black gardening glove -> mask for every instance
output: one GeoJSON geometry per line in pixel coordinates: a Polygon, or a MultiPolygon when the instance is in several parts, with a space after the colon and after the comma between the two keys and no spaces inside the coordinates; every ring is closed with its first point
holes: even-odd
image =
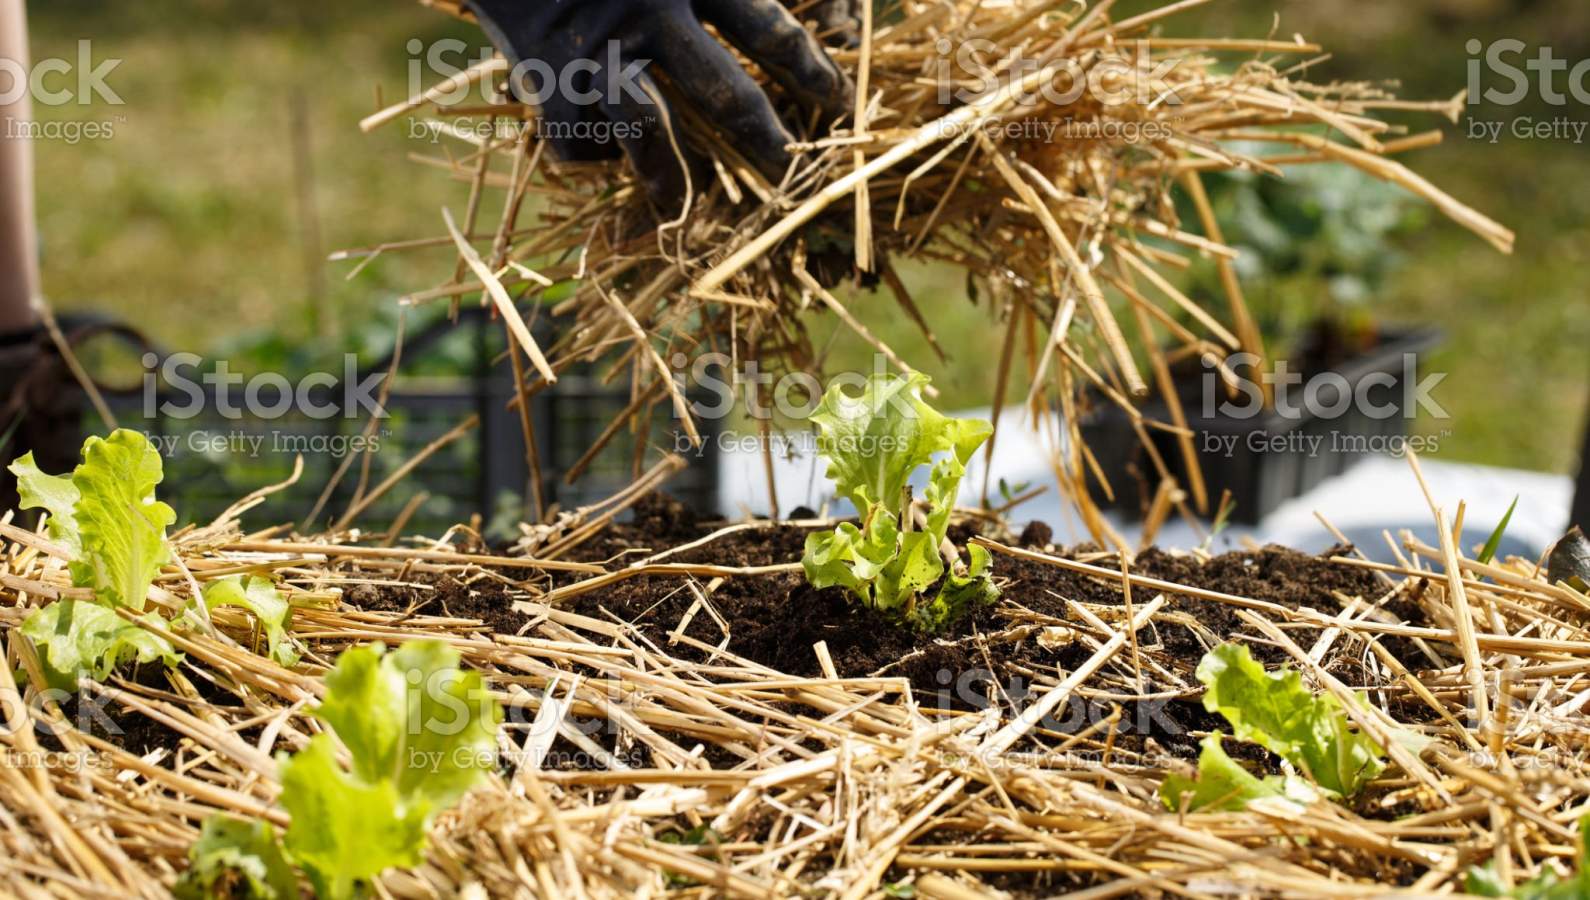
{"type": "MultiPolygon", "coordinates": [[[[752,163],[776,181],[791,161],[786,146],[793,139],[761,88],[702,24],[708,23],[807,107],[817,111],[824,128],[848,113],[853,102],[851,85],[807,30],[776,0],[465,0],[496,47],[516,70],[510,81],[516,96],[539,107],[541,135],[564,161],[606,160],[625,154],[643,178],[653,199],[664,209],[678,210],[688,189],[701,192],[711,171],[685,142],[653,76],[659,72],[752,163]],[[548,72],[564,85],[547,86],[548,72]]],[[[844,29],[852,0],[830,0],[820,8],[820,28],[844,29]]]]}

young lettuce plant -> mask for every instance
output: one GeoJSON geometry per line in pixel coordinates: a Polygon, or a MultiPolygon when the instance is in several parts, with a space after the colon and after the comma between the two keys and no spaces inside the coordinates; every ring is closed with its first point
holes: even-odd
{"type": "MultiPolygon", "coordinates": [[[[162,460],[143,434],[120,429],[105,439],[90,437],[83,447],[83,461],[71,475],[48,475],[39,469],[31,453],[16,460],[9,469],[17,478],[22,508],[46,511],[46,535],[67,552],[73,585],[93,591],[93,601],[62,600],[33,613],[24,623],[21,631],[39,647],[41,664],[50,687],[72,692],[84,676],[100,682],[124,661],[179,663],[182,657],[158,631],[128,620],[117,611],[123,608],[142,615],[149,587],[170,558],[165,529],[176,519],[171,507],[155,498],[155,488],[163,479],[162,460]]],[[[233,576],[209,583],[203,594],[208,609],[234,605],[253,613],[266,637],[271,657],[284,666],[293,666],[299,658],[285,629],[291,609],[268,579],[233,576]]],[[[184,628],[203,618],[191,611],[168,625],[184,628]]]]}
{"type": "Polygon", "coordinates": [[[90,437],[83,447],[83,461],[70,476],[44,474],[29,453],[8,467],[17,478],[21,508],[47,511],[47,536],[69,553],[69,570],[73,585],[93,590],[93,602],[61,600],[30,615],[21,629],[41,649],[41,661],[50,687],[72,692],[82,676],[102,680],[121,662],[161,660],[175,666],[182,658],[164,638],[121,617],[119,608],[142,614],[149,587],[169,558],[165,529],[176,519],[172,508],[155,499],[155,488],[163,478],[161,458],[143,434],[120,429],[105,439],[90,437]]]}
{"type": "Polygon", "coordinates": [[[866,605],[930,634],[942,631],[974,605],[992,602],[999,595],[990,577],[990,557],[986,548],[971,546],[969,565],[963,564],[946,535],[965,465],[993,431],[987,422],[947,417],[932,408],[920,395],[930,379],[915,373],[905,376],[871,376],[858,398],[847,395],[839,384],[830,389],[811,418],[818,427],[818,450],[828,463],[827,473],[838,493],[853,502],[861,521],[808,535],[802,561],[809,583],[818,588],[841,586],[866,605]],[[931,466],[923,499],[925,510],[920,522],[909,492],[909,478],[921,466],[931,466]],[[942,581],[937,593],[926,601],[921,595],[942,581]]]}
{"type": "Polygon", "coordinates": [[[1509,888],[1498,875],[1494,862],[1471,868],[1465,877],[1465,890],[1468,894],[1483,897],[1503,897],[1518,900],[1590,900],[1590,816],[1583,816],[1579,822],[1577,869],[1571,876],[1564,877],[1549,866],[1528,882],[1509,888]]]}
{"type": "Polygon", "coordinates": [[[370,881],[388,868],[418,866],[423,860],[427,834],[436,815],[452,807],[496,766],[496,732],[503,714],[478,673],[459,670],[460,653],[439,641],[410,641],[389,654],[380,643],[346,650],[326,678],[326,697],[314,713],[336,734],[317,734],[298,754],[277,754],[281,784],[280,802],[292,818],[280,843],[270,827],[218,815],[206,821],[199,841],[190,850],[190,868],[176,887],[179,897],[212,897],[218,885],[230,885],[241,895],[262,900],[297,900],[296,879],[283,876],[293,864],[303,869],[320,899],[341,900],[365,894],[370,881]],[[346,749],[347,767],[340,760],[339,744],[346,749]]]}
{"type": "Polygon", "coordinates": [[[207,609],[212,611],[224,607],[236,607],[250,612],[257,621],[266,641],[268,656],[287,669],[295,666],[300,658],[291,638],[286,633],[291,614],[291,606],[269,579],[237,575],[218,579],[207,584],[203,591],[203,600],[207,609]]]}
{"type": "MultiPolygon", "coordinates": [[[[1224,644],[1204,656],[1195,674],[1207,688],[1203,703],[1208,711],[1221,714],[1232,727],[1235,738],[1263,745],[1312,781],[1312,785],[1293,776],[1257,778],[1234,761],[1223,750],[1219,731],[1203,740],[1196,780],[1179,775],[1169,776],[1160,789],[1161,798],[1168,810],[1239,810],[1260,797],[1277,796],[1307,803],[1317,794],[1334,800],[1353,797],[1386,768],[1385,751],[1372,737],[1354,729],[1342,704],[1331,694],[1315,695],[1303,686],[1300,673],[1289,667],[1268,673],[1244,645],[1224,644]]],[[[1422,749],[1423,737],[1401,730],[1396,733],[1399,742],[1416,751],[1422,749]]]]}

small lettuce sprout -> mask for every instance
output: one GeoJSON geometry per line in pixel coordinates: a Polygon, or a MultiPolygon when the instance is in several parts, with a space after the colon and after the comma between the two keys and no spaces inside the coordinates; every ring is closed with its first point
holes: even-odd
{"type": "MultiPolygon", "coordinates": [[[[1225,717],[1237,739],[1256,743],[1278,755],[1311,781],[1314,789],[1328,799],[1352,798],[1386,768],[1385,751],[1372,737],[1354,729],[1342,704],[1331,694],[1316,695],[1303,686],[1300,672],[1288,667],[1268,673],[1244,645],[1225,644],[1205,655],[1195,674],[1206,687],[1204,707],[1225,717]]],[[[1173,774],[1161,786],[1161,799],[1169,810],[1240,809],[1259,796],[1281,796],[1305,803],[1310,799],[1307,785],[1300,785],[1295,778],[1256,778],[1228,757],[1222,749],[1218,731],[1204,741],[1196,780],[1173,774]]],[[[1411,732],[1397,732],[1399,743],[1417,749],[1423,739],[1411,732]]]]}
{"type": "Polygon", "coordinates": [[[292,817],[279,849],[271,832],[220,815],[207,821],[185,883],[212,884],[222,877],[215,869],[237,868],[250,897],[277,900],[297,897],[297,889],[285,893],[278,878],[261,876],[274,870],[272,852],[303,869],[319,898],[338,900],[364,895],[371,880],[390,867],[412,867],[423,862],[427,834],[436,816],[454,805],[496,767],[496,732],[503,714],[478,673],[459,670],[459,652],[439,641],[410,641],[389,654],[380,643],[346,650],[326,678],[327,695],[314,714],[336,734],[318,734],[298,754],[279,754],[282,805],[292,817]]]}
{"type": "Polygon", "coordinates": [[[188,851],[190,867],[173,888],[173,895],[180,900],[210,900],[214,898],[239,898],[243,900],[288,900],[299,896],[297,876],[283,854],[274,827],[265,822],[249,822],[222,816],[214,816],[205,821],[199,838],[188,851]]]}
{"type": "Polygon", "coordinates": [[[1465,892],[1471,895],[1486,897],[1507,897],[1516,900],[1590,900],[1590,815],[1579,820],[1578,869],[1572,876],[1563,877],[1550,867],[1543,868],[1542,872],[1530,881],[1508,889],[1496,873],[1494,862],[1471,868],[1465,877],[1465,892]]]}
{"type": "Polygon", "coordinates": [[[265,636],[270,658],[285,667],[292,668],[299,660],[299,655],[286,631],[292,608],[269,579],[257,577],[230,576],[212,582],[205,587],[203,594],[204,602],[209,610],[225,607],[242,608],[253,614],[265,636]]]}
{"type": "Polygon", "coordinates": [[[947,417],[930,407],[920,394],[930,379],[914,372],[905,377],[876,375],[868,380],[858,398],[847,395],[839,384],[830,389],[810,419],[819,427],[818,450],[828,463],[827,473],[840,495],[852,501],[861,520],[808,536],[802,560],[808,580],[815,588],[842,586],[864,604],[930,634],[942,631],[974,606],[991,602],[999,596],[990,576],[991,560],[986,548],[971,546],[969,565],[962,563],[946,535],[965,465],[993,431],[987,422],[947,417]],[[910,495],[909,478],[921,466],[931,466],[920,512],[910,495]],[[940,587],[930,600],[922,596],[936,584],[940,587]]]}
{"type": "Polygon", "coordinates": [[[1241,811],[1252,801],[1264,798],[1279,797],[1306,804],[1318,799],[1318,794],[1300,779],[1293,776],[1255,776],[1230,757],[1222,747],[1223,735],[1216,731],[1202,740],[1196,780],[1180,774],[1168,775],[1159,792],[1165,805],[1173,811],[1241,811]]]}

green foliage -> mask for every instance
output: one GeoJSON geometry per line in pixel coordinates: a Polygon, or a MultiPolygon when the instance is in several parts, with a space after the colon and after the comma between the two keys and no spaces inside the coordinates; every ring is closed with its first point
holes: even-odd
{"type": "Polygon", "coordinates": [[[281,762],[282,804],[293,817],[284,842],[293,859],[306,870],[318,896],[332,900],[356,896],[359,885],[392,866],[414,866],[422,862],[430,809],[424,805],[405,805],[393,781],[366,782],[337,763],[335,746],[329,735],[316,736],[304,750],[281,762]]]}
{"type": "MultiPolygon", "coordinates": [[[[665,832],[658,837],[658,842],[666,844],[702,847],[715,845],[723,842],[724,838],[713,829],[705,825],[699,825],[682,832],[677,830],[665,832]]],[[[694,879],[673,871],[664,871],[665,882],[670,889],[684,889],[697,886],[698,882],[694,879]]],[[[718,855],[709,852],[703,855],[708,859],[716,860],[718,855]]]]}
{"type": "Polygon", "coordinates": [[[1469,869],[1465,881],[1465,893],[1485,897],[1510,897],[1516,900],[1590,900],[1590,816],[1584,816],[1579,823],[1579,851],[1577,872],[1565,879],[1548,868],[1531,881],[1508,890],[1498,877],[1493,863],[1469,869]]]}
{"type": "MultiPolygon", "coordinates": [[[[423,859],[427,833],[435,816],[453,805],[496,766],[496,731],[502,712],[477,673],[460,671],[458,651],[438,641],[410,641],[389,654],[380,643],[346,650],[326,678],[327,694],[315,714],[336,733],[316,735],[297,755],[279,754],[282,805],[292,817],[283,841],[288,859],[304,869],[319,897],[333,900],[358,896],[371,879],[390,867],[418,865],[423,859]],[[339,761],[338,741],[347,750],[348,768],[339,761]]],[[[252,837],[216,825],[217,836],[252,837]]],[[[251,854],[242,842],[235,848],[244,860],[251,854]]]]}
{"type": "MultiPolygon", "coordinates": [[[[1339,304],[1356,305],[1367,303],[1402,262],[1394,238],[1414,232],[1426,219],[1421,201],[1397,187],[1347,166],[1295,166],[1286,168],[1284,179],[1244,172],[1223,173],[1205,178],[1224,237],[1241,254],[1239,266],[1244,277],[1256,283],[1287,286],[1306,295],[1295,298],[1313,314],[1318,314],[1318,284],[1325,284],[1329,299],[1339,304]]],[[[1217,287],[1206,273],[1210,288],[1217,287]]]]}
{"type": "Polygon", "coordinates": [[[179,664],[182,658],[170,643],[156,633],[124,619],[114,610],[93,602],[61,600],[33,613],[24,622],[20,630],[40,648],[40,661],[50,688],[74,693],[83,676],[101,682],[121,663],[132,661],[146,663],[160,660],[170,667],[179,664]]]}
{"type": "Polygon", "coordinates": [[[1240,811],[1252,800],[1268,797],[1282,797],[1306,803],[1315,798],[1314,792],[1296,778],[1284,776],[1268,776],[1260,778],[1250,773],[1225,752],[1222,746],[1223,734],[1215,732],[1202,740],[1196,780],[1179,774],[1173,774],[1167,777],[1160,790],[1161,801],[1170,811],[1240,811]]]}
{"type": "Polygon", "coordinates": [[[142,433],[123,429],[104,439],[90,436],[83,448],[84,461],[75,469],[71,481],[80,494],[74,510],[89,579],[99,603],[142,610],[149,586],[170,557],[164,529],[176,520],[171,507],[155,499],[155,488],[163,478],[161,458],[142,433]]]}
{"type": "MultiPolygon", "coordinates": [[[[839,384],[830,389],[810,419],[819,427],[818,449],[829,463],[826,473],[841,495],[851,500],[859,512],[879,502],[896,511],[909,477],[919,466],[931,463],[934,453],[953,449],[964,474],[964,464],[991,433],[991,426],[982,421],[952,419],[934,410],[920,395],[930,379],[915,372],[909,376],[875,375],[869,378],[860,397],[849,397],[839,384]]],[[[954,469],[953,463],[945,467],[944,478],[954,469]]]]}
{"type": "Polygon", "coordinates": [[[502,715],[478,673],[459,671],[459,651],[439,641],[409,641],[387,655],[379,644],[346,651],[326,679],[328,694],[316,714],[334,729],[352,755],[355,772],[366,780],[393,780],[406,804],[422,802],[436,808],[448,808],[496,765],[496,730],[502,715]]]}
{"type": "Polygon", "coordinates": [[[226,816],[213,816],[205,821],[199,839],[189,850],[190,867],[173,887],[173,894],[180,900],[202,900],[220,897],[247,900],[296,900],[299,894],[296,876],[282,853],[275,830],[269,823],[244,821],[226,816]]]}
{"type": "Polygon", "coordinates": [[[212,610],[222,607],[237,607],[245,609],[254,615],[266,637],[270,657],[283,667],[293,667],[300,657],[286,633],[286,628],[292,609],[268,578],[231,576],[210,583],[204,590],[204,600],[207,608],[212,610]]]}
{"type": "Polygon", "coordinates": [[[920,396],[929,378],[916,373],[908,376],[872,376],[858,398],[847,395],[839,384],[830,389],[812,418],[819,428],[818,449],[828,462],[827,474],[840,494],[853,502],[862,524],[842,523],[835,530],[809,534],[802,560],[809,581],[816,587],[843,586],[865,604],[933,633],[945,628],[974,604],[990,602],[998,595],[989,574],[990,560],[985,549],[973,547],[971,566],[946,573],[943,544],[966,463],[992,432],[988,422],[947,417],[935,410],[920,396]],[[932,466],[924,496],[927,522],[922,530],[902,526],[911,514],[908,483],[912,473],[925,464],[932,466]],[[942,579],[943,585],[932,600],[920,603],[918,597],[942,579]]]}
{"type": "Polygon", "coordinates": [[[1516,494],[1514,499],[1498,524],[1489,537],[1476,560],[1483,564],[1488,564],[1493,560],[1499,548],[1500,544],[1518,503],[1519,498],[1516,494]]]}
{"type": "Polygon", "coordinates": [[[75,511],[80,495],[70,476],[45,474],[37,466],[30,451],[9,466],[9,471],[16,477],[21,510],[40,509],[47,513],[46,530],[51,540],[68,550],[74,559],[81,555],[81,547],[75,515],[75,511]]]}
{"type": "Polygon", "coordinates": [[[140,432],[121,429],[106,439],[91,436],[83,447],[83,461],[70,476],[51,476],[39,470],[30,452],[8,467],[18,480],[22,509],[44,509],[49,515],[47,534],[71,553],[71,573],[76,586],[92,588],[99,603],[142,610],[149,586],[169,557],[164,530],[176,519],[171,507],[155,499],[155,489],[163,477],[160,455],[140,432]]]}
{"type": "Polygon", "coordinates": [[[83,459],[71,476],[49,475],[39,470],[30,452],[8,467],[17,478],[22,509],[44,509],[48,536],[69,553],[69,569],[74,585],[93,590],[94,602],[60,601],[30,615],[21,629],[42,648],[42,661],[51,687],[74,692],[80,678],[105,679],[119,662],[163,660],[173,666],[182,658],[165,639],[122,618],[114,611],[120,607],[142,612],[150,586],[169,557],[165,530],[176,517],[170,507],[154,498],[163,474],[160,456],[142,433],[120,429],[105,439],[90,437],[83,447],[83,459]]]}
{"type": "MultiPolygon", "coordinates": [[[[1332,799],[1351,798],[1386,768],[1385,751],[1369,736],[1353,729],[1344,708],[1331,694],[1314,695],[1303,686],[1300,673],[1289,667],[1267,673],[1244,645],[1226,644],[1206,654],[1197,668],[1197,677],[1207,688],[1203,701],[1207,711],[1220,713],[1230,724],[1237,739],[1257,743],[1280,756],[1312,781],[1320,794],[1332,799]]],[[[1169,809],[1243,809],[1251,800],[1264,796],[1283,796],[1303,803],[1314,799],[1314,790],[1296,778],[1256,778],[1224,753],[1219,732],[1204,740],[1196,780],[1177,775],[1169,776],[1161,787],[1161,799],[1169,809]]],[[[1424,737],[1398,730],[1395,739],[1416,752],[1423,748],[1424,737]]]]}
{"type": "Polygon", "coordinates": [[[917,617],[923,628],[930,633],[940,632],[977,606],[992,604],[997,600],[999,593],[990,576],[992,562],[989,550],[979,545],[973,545],[968,549],[971,561],[964,574],[950,571],[938,596],[934,602],[917,610],[917,617]]]}
{"type": "Polygon", "coordinates": [[[1314,694],[1303,686],[1300,673],[1289,667],[1267,673],[1243,645],[1225,644],[1206,655],[1198,666],[1197,677],[1207,688],[1203,702],[1208,711],[1220,713],[1231,724],[1235,738],[1260,744],[1285,759],[1334,798],[1352,797],[1385,769],[1384,751],[1370,736],[1354,730],[1341,704],[1330,694],[1314,694]]]}

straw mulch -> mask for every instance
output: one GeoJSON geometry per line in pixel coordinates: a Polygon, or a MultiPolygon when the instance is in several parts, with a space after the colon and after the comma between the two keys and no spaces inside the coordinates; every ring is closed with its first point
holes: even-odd
{"type": "MultiPolygon", "coordinates": [[[[975,640],[993,669],[1012,642],[1044,640],[1078,649],[1079,666],[1030,673],[1031,694],[1014,709],[944,710],[915,695],[902,677],[793,678],[689,638],[654,644],[624,623],[569,613],[567,600],[642,575],[669,580],[698,599],[689,616],[713,616],[711,595],[725,579],[766,577],[799,564],[746,568],[675,563],[670,550],[602,565],[468,554],[468,532],[391,547],[350,533],[296,541],[240,533],[235,518],[173,537],[179,557],[150,595],[171,613],[204,581],[234,572],[273,573],[297,606],[290,631],[308,652],[294,671],[259,654],[248,619],[217,610],[215,634],[172,634],[186,661],[179,670],[129,672],[84,690],[130,731],[159,726],[170,744],[138,757],[12,678],[41,683],[35,651],[15,628],[33,607],[73,593],[61,551],[39,535],[1,523],[0,618],[7,654],[0,676],[7,720],[0,778],[0,881],[13,896],[164,896],[204,818],[217,811],[282,822],[273,752],[300,747],[320,726],[310,715],[328,662],[351,644],[425,637],[449,640],[512,712],[501,734],[504,770],[437,823],[427,865],[383,878],[385,896],[587,896],[881,897],[888,890],[938,898],[1025,896],[1075,888],[1088,898],[1146,894],[1344,896],[1451,892],[1470,865],[1494,859],[1517,880],[1574,854],[1574,822],[1590,801],[1584,764],[1590,599],[1544,581],[1533,561],[1482,564],[1459,554],[1444,515],[1441,548],[1404,538],[1399,567],[1340,561],[1386,575],[1381,596],[1338,596],[1339,609],[1297,609],[1133,576],[1112,553],[1082,563],[989,541],[990,548],[1132,588],[1126,605],[1070,603],[1065,618],[1035,619],[1023,596],[1007,591],[998,627],[975,640]],[[1419,757],[1394,750],[1394,764],[1357,805],[1260,803],[1244,813],[1181,815],[1165,812],[1154,793],[1167,772],[1187,764],[1117,738],[1119,715],[1068,735],[1047,730],[1042,717],[1080,695],[1107,705],[1197,695],[1193,658],[1168,652],[1160,637],[1187,617],[1166,610],[1167,593],[1238,611],[1241,639],[1282,649],[1315,690],[1346,698],[1359,727],[1378,736],[1395,720],[1435,739],[1419,757]],[[448,610],[444,577],[530,617],[512,634],[448,610]],[[350,599],[401,586],[419,603],[386,612],[359,610],[350,599]],[[1428,662],[1411,673],[1384,644],[1409,641],[1428,662]],[[1418,609],[1427,625],[1405,626],[1388,609],[1418,609]],[[1297,628],[1319,629],[1318,638],[1300,646],[1297,628]]],[[[530,535],[524,547],[566,558],[574,536],[633,498],[621,499],[530,535]]]]}
{"type": "MultiPolygon", "coordinates": [[[[1128,490],[1106,482],[1076,430],[1086,396],[1123,406],[1139,425],[1177,434],[1191,484],[1175,485],[1164,459],[1153,457],[1161,507],[1210,514],[1217,503],[1198,476],[1192,436],[1170,382],[1169,364],[1187,356],[1221,364],[1236,349],[1264,356],[1265,349],[1200,179],[1205,173],[1244,170],[1280,177],[1283,165],[1348,165],[1413,192],[1502,252],[1511,251],[1513,234],[1405,167],[1396,156],[1440,142],[1440,131],[1413,132],[1382,117],[1458,117],[1463,101],[1403,102],[1375,84],[1314,82],[1324,50],[1297,37],[1173,36],[1177,15],[1207,0],[1184,0],[1129,18],[1113,18],[1111,4],[1055,0],[899,0],[879,22],[866,22],[858,47],[831,51],[857,85],[856,114],[830,129],[797,130],[796,161],[776,182],[763,176],[686,104],[680,104],[680,137],[710,159],[717,178],[696,188],[680,218],[662,223],[626,165],[557,163],[535,136],[535,112],[505,95],[505,62],[493,59],[365,120],[368,129],[412,115],[457,141],[415,158],[469,185],[467,204],[448,217],[446,234],[352,252],[350,258],[457,243],[461,256],[451,279],[406,300],[493,303],[524,353],[513,356],[529,395],[581,361],[601,361],[605,378],[628,384],[634,400],[626,424],[641,429],[656,405],[672,406],[686,432],[696,430],[669,371],[709,351],[759,363],[762,372],[818,371],[823,363],[806,330],[814,311],[839,318],[902,370],[924,361],[903,359],[869,332],[846,302],[868,298],[835,285],[843,281],[880,285],[876,302],[895,303],[941,353],[948,349],[897,274],[900,262],[937,262],[964,270],[990,301],[991,326],[1006,333],[993,407],[1000,409],[1026,384],[1026,403],[1054,432],[1056,475],[1096,543],[1127,549],[1097,511],[1093,496],[1128,490]],[[1198,256],[1216,260],[1222,296],[1186,296],[1175,275],[1198,256]],[[464,84],[497,84],[494,103],[436,104],[464,84]],[[549,346],[535,341],[514,301],[551,313],[549,346]],[[1171,421],[1145,421],[1134,409],[1151,390],[1167,395],[1171,421]],[[505,128],[482,138],[483,119],[505,128]],[[1196,214],[1183,222],[1175,199],[1196,214]]],[[[427,0],[435,7],[464,16],[455,0],[427,0]]],[[[789,104],[786,123],[811,123],[789,104]]]]}

